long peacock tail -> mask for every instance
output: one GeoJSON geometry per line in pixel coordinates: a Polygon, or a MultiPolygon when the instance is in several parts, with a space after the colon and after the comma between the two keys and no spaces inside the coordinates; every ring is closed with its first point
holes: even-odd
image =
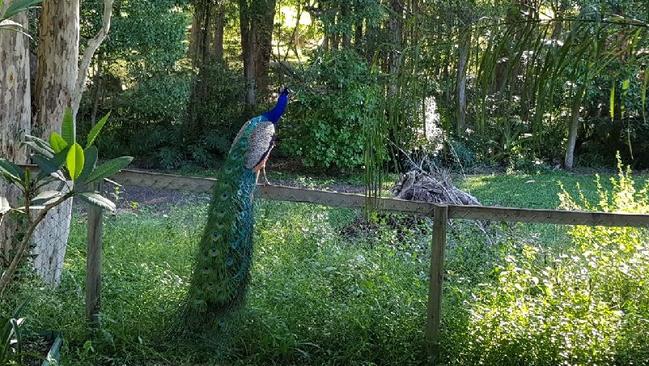
{"type": "Polygon", "coordinates": [[[249,147],[251,135],[256,125],[256,118],[246,124],[233,144],[227,159],[219,174],[215,184],[208,214],[208,220],[199,246],[189,294],[187,319],[197,324],[206,325],[219,316],[243,303],[247,287],[252,260],[252,242],[254,221],[253,208],[253,193],[256,183],[255,173],[245,166],[246,153],[249,147]]]}

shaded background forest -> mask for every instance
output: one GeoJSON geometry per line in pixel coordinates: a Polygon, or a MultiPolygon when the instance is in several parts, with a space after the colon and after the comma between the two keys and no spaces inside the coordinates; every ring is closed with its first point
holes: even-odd
{"type": "MultiPolygon", "coordinates": [[[[112,111],[111,125],[99,148],[109,156],[128,154],[138,157],[137,165],[150,168],[208,167],[217,166],[242,122],[268,107],[279,85],[289,85],[296,93],[280,129],[280,143],[274,159],[284,158],[301,166],[331,172],[356,170],[370,164],[365,151],[384,152],[370,159],[393,162],[387,166],[398,169],[406,152],[465,169],[488,167],[523,169],[563,166],[613,166],[617,150],[626,162],[637,168],[649,168],[649,125],[646,119],[649,2],[643,1],[515,0],[511,1],[335,0],[195,0],[116,0],[112,28],[91,68],[91,81],[77,118],[87,128],[107,111],[112,111]]],[[[101,24],[100,4],[95,0],[82,2],[82,38],[90,38],[101,24]]]]}

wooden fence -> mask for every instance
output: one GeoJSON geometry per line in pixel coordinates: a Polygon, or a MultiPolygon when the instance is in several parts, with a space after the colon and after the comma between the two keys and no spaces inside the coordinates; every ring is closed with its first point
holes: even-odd
{"type": "MultiPolygon", "coordinates": [[[[448,221],[452,219],[484,220],[569,225],[639,227],[649,227],[649,215],[639,214],[589,212],[474,206],[442,205],[388,198],[377,199],[377,204],[380,210],[409,214],[425,215],[433,218],[433,236],[432,240],[429,276],[429,287],[426,332],[433,358],[437,352],[440,338],[441,306],[444,257],[444,251],[446,246],[448,221]]],[[[335,207],[362,208],[366,205],[366,197],[360,194],[340,193],[281,186],[259,186],[258,194],[265,199],[316,204],[335,207]]],[[[215,179],[182,176],[135,170],[123,170],[113,178],[118,184],[206,193],[211,192],[215,179]]],[[[88,222],[88,271],[86,299],[87,316],[95,324],[100,310],[101,266],[101,210],[90,210],[88,222]]]]}

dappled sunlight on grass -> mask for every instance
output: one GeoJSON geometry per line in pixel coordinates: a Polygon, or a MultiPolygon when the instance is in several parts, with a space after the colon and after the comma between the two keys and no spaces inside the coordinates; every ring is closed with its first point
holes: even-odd
{"type": "MultiPolygon", "coordinates": [[[[573,174],[562,172],[532,175],[525,174],[468,176],[464,179],[456,181],[460,188],[468,191],[477,197],[483,205],[492,205],[512,207],[557,209],[560,205],[559,196],[562,184],[569,193],[577,194],[577,184],[579,184],[586,197],[595,199],[597,195],[595,176],[588,174],[573,174]]],[[[600,174],[604,188],[611,189],[610,179],[614,174],[600,174]]],[[[634,180],[639,183],[649,178],[647,175],[638,175],[634,180]]]]}
{"type": "MultiPolygon", "coordinates": [[[[12,307],[20,299],[30,299],[26,316],[30,330],[57,329],[65,334],[64,364],[76,365],[119,364],[155,365],[204,364],[264,365],[269,364],[391,364],[418,365],[426,363],[424,330],[428,285],[429,248],[432,232],[430,219],[379,217],[378,223],[364,224],[359,211],[313,205],[257,200],[256,205],[255,249],[252,278],[245,308],[215,327],[214,333],[203,338],[177,339],[175,332],[184,328],[178,319],[191,273],[195,246],[202,232],[207,208],[206,199],[184,200],[158,213],[154,205],[105,216],[102,331],[92,337],[85,324],[84,299],[86,226],[83,213],[75,214],[61,289],[51,290],[26,282],[14,300],[0,304],[3,309],[12,307]]],[[[572,246],[566,225],[483,223],[482,227],[470,221],[453,220],[449,230],[446,256],[443,307],[442,349],[449,364],[465,364],[484,352],[495,359],[501,354],[513,355],[497,335],[499,325],[492,315],[515,303],[507,294],[521,292],[516,299],[533,301],[538,293],[534,283],[546,277],[533,271],[542,270],[572,246]],[[525,275],[517,282],[503,273],[521,269],[525,275]],[[512,282],[502,285],[503,277],[512,282]],[[492,338],[478,338],[483,333],[492,338]]],[[[597,196],[591,177],[558,174],[468,177],[462,184],[486,203],[527,207],[558,207],[559,180],[568,188],[579,182],[587,196],[597,196]]],[[[510,326],[518,326],[515,313],[508,320],[510,326]]],[[[523,326],[516,334],[521,340],[527,335],[523,326]]],[[[328,181],[304,179],[305,182],[334,184],[328,181]]],[[[543,311],[542,303],[534,303],[536,313],[543,311]]],[[[606,329],[621,330],[606,322],[606,329]]]]}

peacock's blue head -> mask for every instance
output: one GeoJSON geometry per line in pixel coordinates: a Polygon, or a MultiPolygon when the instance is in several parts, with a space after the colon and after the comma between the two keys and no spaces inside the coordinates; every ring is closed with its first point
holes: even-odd
{"type": "Polygon", "coordinates": [[[290,92],[289,88],[283,87],[280,91],[277,103],[274,108],[268,111],[263,114],[268,120],[275,124],[277,124],[280,119],[284,113],[288,103],[290,92]]]}

